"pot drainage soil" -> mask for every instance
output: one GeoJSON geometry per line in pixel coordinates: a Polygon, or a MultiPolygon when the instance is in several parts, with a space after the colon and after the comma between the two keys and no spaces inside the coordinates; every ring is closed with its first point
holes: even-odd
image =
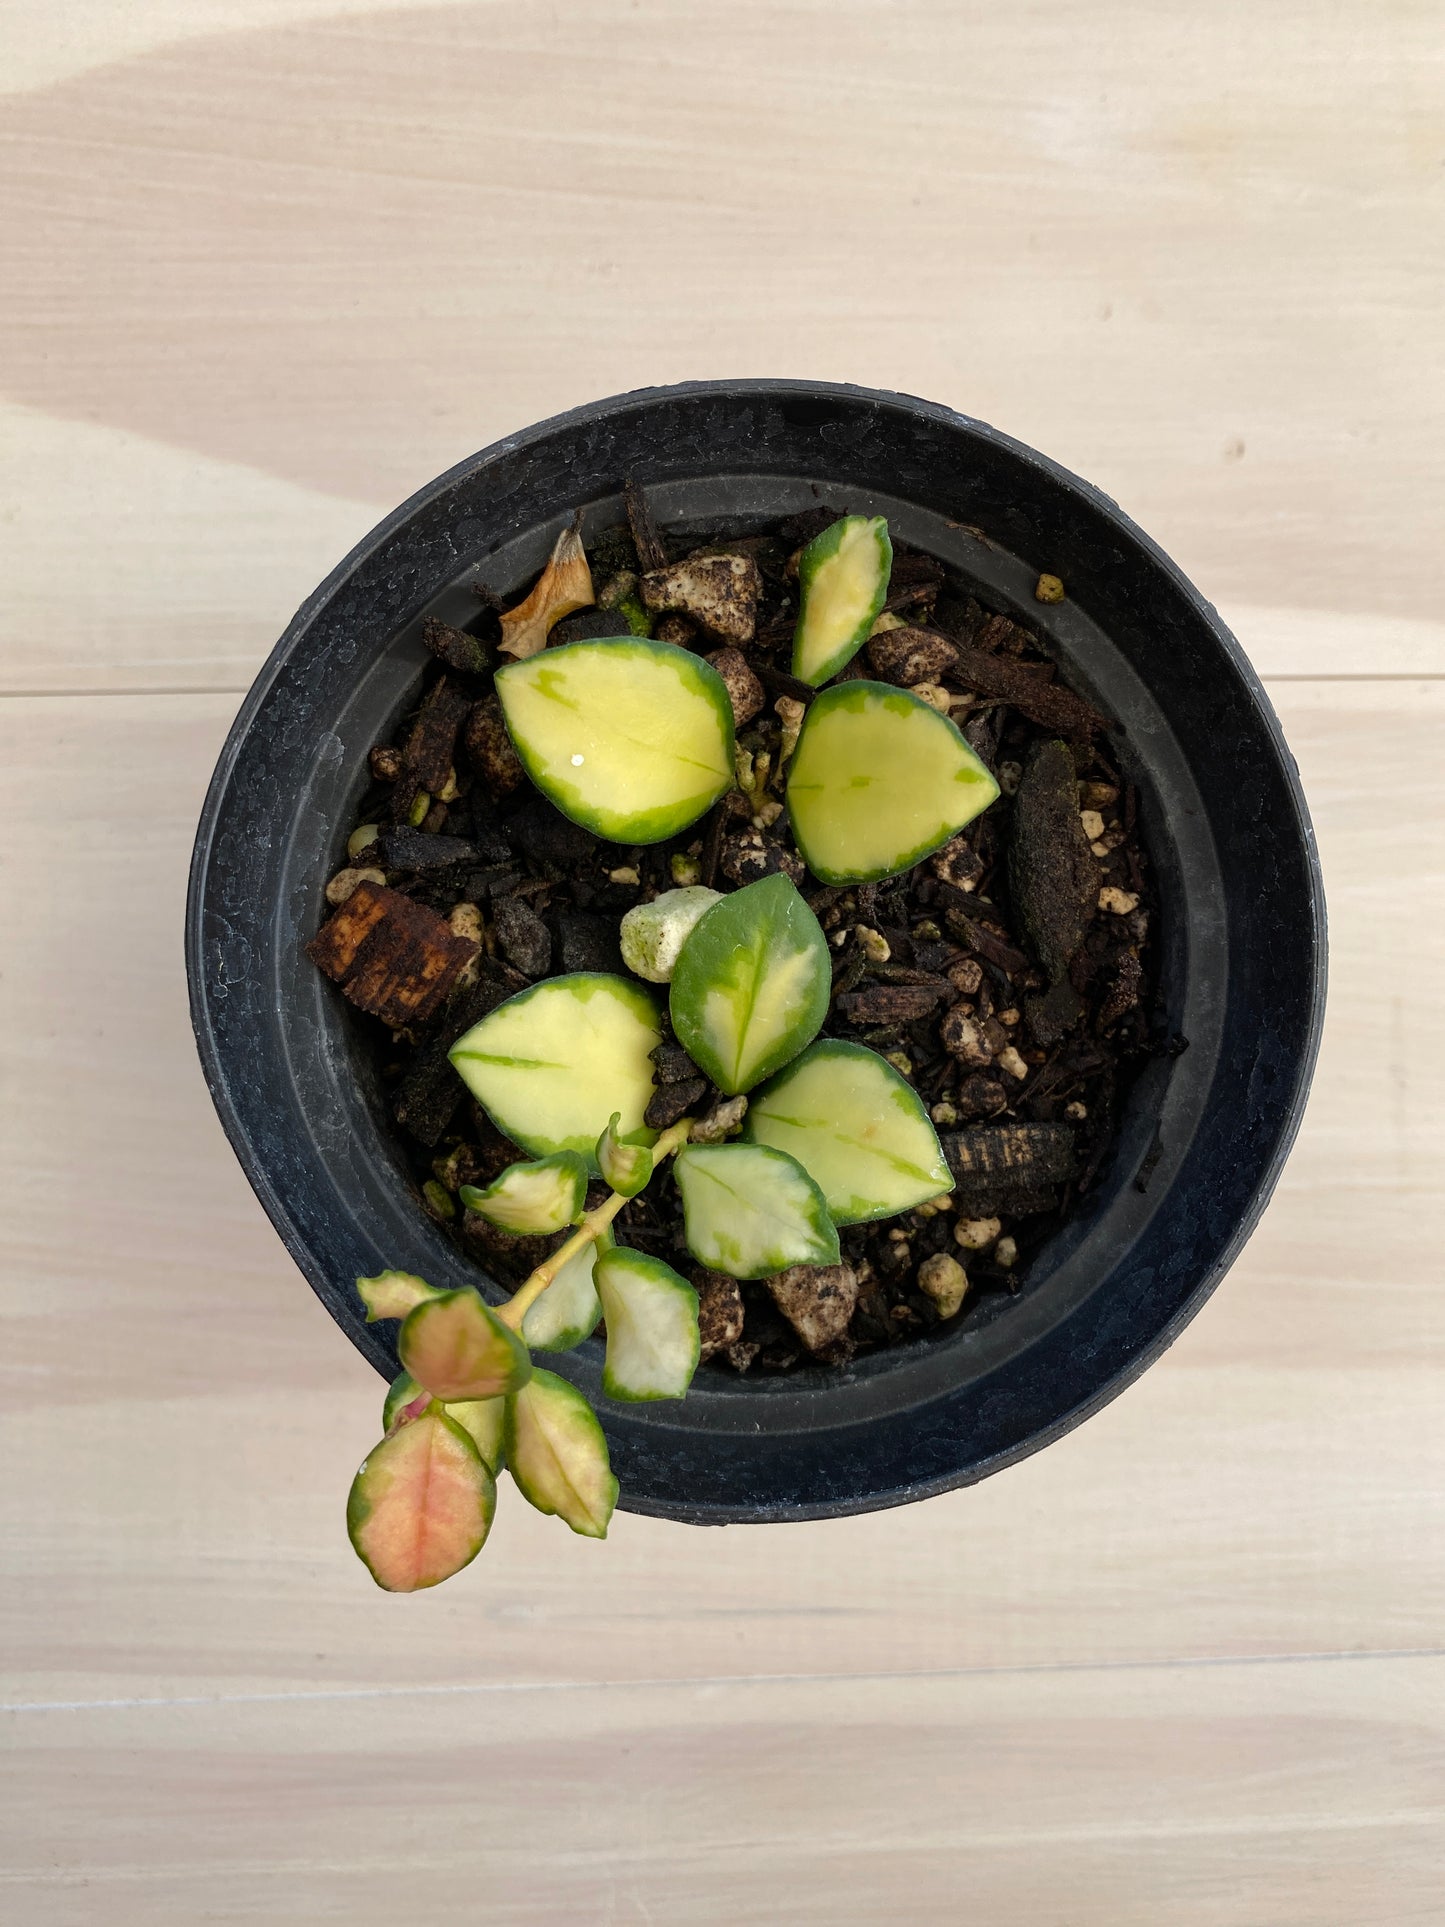
{"type": "MultiPolygon", "coordinates": [[[[823,885],[809,874],[790,833],[781,780],[812,690],[789,673],[798,603],[797,551],[847,510],[828,506],[748,531],[658,529],[641,494],[628,490],[629,523],[602,530],[585,543],[598,602],[551,624],[549,645],[634,631],[705,653],[726,682],[738,723],[738,785],[685,833],[646,848],[607,843],[558,813],[525,778],[490,685],[505,633],[502,600],[479,584],[479,613],[465,630],[429,620],[423,637],[435,660],[415,709],[371,756],[372,779],[328,901],[354,909],[312,953],[356,1005],[424,1207],[485,1269],[514,1286],[561,1240],[513,1235],[461,1206],[459,1187],[486,1185],[521,1155],[469,1096],[446,1056],[454,1040],[510,995],[556,972],[622,971],[618,927],[625,912],[683,884],[729,891],[779,871],[796,882],[829,937],[834,984],[822,1036],[862,1043],[888,1056],[928,1105],[956,1183],[953,1193],[886,1222],[844,1227],[837,1277],[737,1283],[690,1262],[672,1175],[626,1206],[616,1226],[623,1243],[674,1263],[698,1285],[703,1359],[740,1373],[832,1364],[922,1336],[960,1310],[949,1257],[967,1265],[968,1298],[1019,1291],[1031,1256],[1080,1206],[1108,1157],[1125,1091],[1145,1056],[1170,1046],[1156,1032],[1150,967],[1151,881],[1138,833],[1136,792],[1115,766],[1107,721],[1061,680],[1040,638],[928,554],[896,546],[883,616],[840,680],[863,676],[909,688],[951,717],[1004,792],[969,828],[903,875],[873,884],[823,885]],[[355,956],[383,901],[386,942],[355,956]]],[[[670,1032],[655,1055],[656,1089],[646,1121],[661,1130],[690,1112],[721,1136],[737,1120],[670,1032]]],[[[1038,599],[1059,600],[1064,585],[1042,576],[1038,599]]]]}

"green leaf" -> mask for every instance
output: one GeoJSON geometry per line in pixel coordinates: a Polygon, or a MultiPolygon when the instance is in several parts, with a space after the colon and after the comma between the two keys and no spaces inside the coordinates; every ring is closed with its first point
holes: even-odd
{"type": "Polygon", "coordinates": [[[733,782],[733,715],[726,688],[717,672],[699,656],[665,643],[632,637],[583,641],[554,648],[499,670],[494,680],[509,732],[531,780],[566,816],[608,841],[649,845],[675,835],[702,815],[733,782]]]}
{"type": "Polygon", "coordinates": [[[522,1389],[508,1399],[505,1439],[506,1459],[514,1480],[524,1497],[540,1511],[561,1517],[577,1534],[604,1539],[619,1489],[610,1467],[605,1436],[586,1399],[567,1380],[538,1369],[522,1389]]]}
{"type": "Polygon", "coordinates": [[[891,1064],[878,1054],[857,1044],[827,1040],[816,1044],[751,1099],[746,1128],[749,1139],[792,1155],[817,1181],[835,1223],[844,1224],[888,1217],[952,1190],[953,1181],[932,1124],[916,1092],[891,1064]]]}
{"type": "Polygon", "coordinates": [[[503,1133],[537,1157],[570,1150],[583,1158],[594,1175],[596,1140],[615,1111],[625,1134],[640,1128],[654,1088],[650,1053],[661,1040],[658,1012],[649,993],[628,979],[608,974],[578,973],[550,978],[504,1002],[461,1037],[449,1052],[451,1063],[503,1133]]]}
{"type": "Polygon", "coordinates": [[[595,1158],[602,1177],[620,1196],[631,1198],[643,1190],[652,1176],[654,1161],[651,1146],[656,1140],[656,1134],[646,1129],[625,1137],[618,1134],[620,1114],[615,1111],[597,1142],[595,1158]]]}
{"type": "Polygon", "coordinates": [[[670,997],[671,1019],[676,1036],[700,1068],[729,1096],[746,1092],[789,1061],[813,1039],[828,1013],[831,984],[831,961],[826,939],[816,918],[789,878],[779,873],[750,884],[723,899],[706,912],[687,939],[673,973],[670,997]]]}
{"type": "Polygon", "coordinates": [[[577,1221],[584,1209],[588,1177],[587,1161],[573,1151],[561,1151],[531,1162],[513,1163],[485,1190],[464,1184],[458,1193],[465,1207],[508,1231],[537,1235],[547,1235],[577,1221]]]}
{"type": "Polygon", "coordinates": [[[664,1261],[625,1247],[617,1247],[600,1257],[594,1276],[608,1327],[602,1391],[612,1399],[634,1402],[683,1397],[699,1361],[698,1293],[664,1261]]]}
{"type": "Polygon", "coordinates": [[[356,1278],[356,1288],[366,1308],[368,1323],[386,1319],[404,1319],[415,1306],[443,1294],[417,1276],[399,1271],[386,1271],[371,1277],[356,1278]]]}
{"type": "Polygon", "coordinates": [[[875,682],[852,680],[824,691],[809,707],[789,771],[787,801],[795,841],[814,875],[830,885],[875,880],[907,871],[987,808],[999,794],[996,781],[950,720],[910,692],[875,682]]]}
{"type": "Polygon", "coordinates": [[[892,548],[885,517],[849,516],[829,526],[805,547],[799,560],[800,612],[794,638],[792,674],[816,688],[844,668],[863,644],[886,599],[892,563],[892,548]]]}
{"type": "Polygon", "coordinates": [[[391,1592],[408,1592],[436,1585],[470,1563],[485,1542],[495,1512],[496,1483],[467,1431],[435,1405],[429,1411],[377,1445],[358,1470],[348,1498],[347,1525],[350,1541],[380,1587],[391,1592]]]}
{"type": "Polygon", "coordinates": [[[450,1403],[444,1407],[446,1414],[470,1436],[488,1470],[494,1475],[501,1469],[504,1457],[503,1449],[506,1403],[505,1397],[499,1396],[480,1400],[450,1403]]]}
{"type": "Polygon", "coordinates": [[[564,1265],[548,1287],[526,1312],[521,1328],[524,1341],[534,1349],[555,1352],[570,1350],[590,1336],[603,1314],[594,1283],[594,1269],[600,1249],[612,1243],[611,1230],[604,1230],[599,1240],[588,1244],[564,1265]]]}
{"type": "Polygon", "coordinates": [[[402,1371],[392,1381],[385,1396],[383,1408],[383,1433],[389,1432],[401,1412],[423,1394],[423,1388],[406,1371],[402,1371]]]}
{"type": "Polygon", "coordinates": [[[402,1366],[425,1388],[444,1402],[476,1400],[509,1393],[525,1382],[531,1368],[525,1344],[496,1315],[475,1290],[467,1286],[417,1306],[405,1319],[397,1342],[402,1366]]]}
{"type": "Polygon", "coordinates": [[[841,1260],[837,1233],[820,1187],[794,1157],[754,1142],[712,1146],[688,1145],[675,1158],[675,1174],[683,1202],[688,1250],[705,1266],[742,1280],[768,1276],[794,1264],[831,1265],[841,1260]]]}

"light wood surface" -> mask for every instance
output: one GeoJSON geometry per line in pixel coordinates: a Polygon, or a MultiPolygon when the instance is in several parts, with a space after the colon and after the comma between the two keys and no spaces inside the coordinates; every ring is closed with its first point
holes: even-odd
{"type": "Polygon", "coordinates": [[[354,0],[86,0],[48,9],[0,3],[0,556],[0,1032],[3,1296],[0,1913],[38,1923],[247,1921],[982,1922],[997,1927],[1359,1927],[1445,1918],[1445,1004],[1445,609],[1440,596],[1445,38],[1436,9],[1414,3],[1028,6],[660,0],[371,7],[354,0]],[[599,393],[724,373],[811,373],[930,394],[1042,446],[1115,494],[1215,598],[1266,676],[1315,809],[1333,920],[1331,1010],[1313,1106],[1274,1204],[1228,1281],[1164,1361],[1080,1432],[977,1490],[862,1520],[704,1533],[623,1515],[601,1548],[511,1502],[470,1574],[411,1601],[376,1594],[344,1544],[340,1497],[374,1429],[379,1388],[288,1263],[221,1138],[192,1055],[179,942],[185,865],[202,790],[239,695],[302,596],[396,499],[496,435],[599,393]]]}

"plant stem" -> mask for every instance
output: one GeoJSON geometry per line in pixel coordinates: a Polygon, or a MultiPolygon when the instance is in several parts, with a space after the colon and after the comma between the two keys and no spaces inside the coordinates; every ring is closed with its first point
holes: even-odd
{"type": "MultiPolygon", "coordinates": [[[[533,1271],[505,1306],[498,1309],[496,1315],[514,1331],[519,1331],[526,1314],[569,1261],[597,1239],[612,1222],[628,1199],[614,1190],[601,1205],[586,1213],[571,1236],[533,1271]]],[[[653,1147],[654,1169],[687,1142],[694,1120],[685,1117],[664,1132],[653,1147]]]]}

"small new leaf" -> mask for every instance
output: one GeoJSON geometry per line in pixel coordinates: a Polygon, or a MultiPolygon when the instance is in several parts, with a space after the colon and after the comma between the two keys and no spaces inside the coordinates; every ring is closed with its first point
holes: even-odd
{"type": "Polygon", "coordinates": [[[405,1319],[397,1343],[401,1363],[419,1384],[444,1402],[469,1401],[509,1394],[527,1381],[531,1368],[525,1344],[487,1306],[476,1291],[467,1286],[418,1305],[405,1319]]]}
{"type": "Polygon", "coordinates": [[[352,1544],[380,1587],[391,1592],[408,1592],[436,1585],[467,1565],[484,1545],[495,1512],[496,1485],[467,1430],[436,1406],[377,1445],[357,1471],[347,1503],[347,1525],[352,1544]]]}
{"type": "Polygon", "coordinates": [[[818,921],[788,876],[777,874],[750,884],[718,902],[702,916],[683,947],[672,976],[670,1006],[675,1035],[702,1070],[729,1096],[746,1092],[787,1063],[814,1038],[828,1013],[832,965],[827,942],[818,921]]]}
{"type": "Polygon", "coordinates": [[[688,1249],[702,1265],[741,1280],[772,1275],[794,1264],[829,1265],[840,1262],[839,1239],[820,1188],[793,1157],[755,1143],[686,1147],[675,1160],[676,1179],[682,1197],[688,1249]]]}
{"type": "Polygon", "coordinates": [[[645,1133],[632,1133],[625,1137],[618,1135],[620,1113],[614,1111],[596,1146],[596,1160],[603,1179],[623,1197],[631,1198],[643,1190],[652,1176],[654,1160],[650,1145],[639,1141],[645,1133]]]}
{"type": "MultiPolygon", "coordinates": [[[[489,1471],[494,1474],[501,1468],[505,1398],[496,1397],[490,1399],[449,1404],[445,1407],[446,1413],[470,1435],[489,1471]]],[[[410,1407],[430,1397],[410,1374],[403,1371],[392,1382],[385,1397],[383,1409],[383,1431],[388,1434],[410,1407]]]]}
{"type": "Polygon", "coordinates": [[[588,1175],[586,1160],[574,1152],[564,1150],[532,1162],[515,1162],[485,1189],[463,1185],[458,1193],[467,1209],[512,1232],[537,1235],[550,1234],[577,1220],[584,1209],[588,1175]]]}
{"type": "Polygon", "coordinates": [[[356,1278],[356,1288],[366,1309],[368,1323],[386,1319],[403,1319],[418,1305],[442,1294],[440,1290],[429,1285],[418,1276],[400,1271],[386,1271],[371,1277],[356,1278]]]}
{"type": "Polygon", "coordinates": [[[507,1401],[505,1455],[514,1481],[525,1498],[542,1513],[559,1516],[579,1535],[604,1539],[616,1501],[619,1484],[611,1472],[605,1436],[586,1399],[567,1380],[538,1369],[527,1383],[507,1401]]]}
{"type": "Polygon", "coordinates": [[[383,1433],[389,1432],[403,1410],[422,1395],[423,1389],[409,1373],[402,1371],[391,1383],[385,1396],[383,1407],[383,1433]]]}

